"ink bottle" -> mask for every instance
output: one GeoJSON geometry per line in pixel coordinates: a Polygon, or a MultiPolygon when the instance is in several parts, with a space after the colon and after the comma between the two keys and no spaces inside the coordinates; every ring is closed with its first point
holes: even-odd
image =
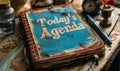
{"type": "Polygon", "coordinates": [[[10,2],[9,0],[0,0],[0,35],[8,35],[13,33],[14,31],[15,33],[15,20],[14,9],[11,7],[10,2]]]}

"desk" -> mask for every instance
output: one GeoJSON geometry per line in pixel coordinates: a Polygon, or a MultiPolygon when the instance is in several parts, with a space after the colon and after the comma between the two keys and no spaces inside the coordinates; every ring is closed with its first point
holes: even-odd
{"type": "MultiPolygon", "coordinates": [[[[113,43],[111,47],[110,47],[106,45],[105,46],[105,56],[99,59],[98,63],[100,64],[96,65],[95,66],[95,62],[91,60],[88,60],[90,61],[83,63],[85,64],[80,65],[65,67],[62,68],[56,71],[94,71],[107,70],[115,57],[115,56],[118,52],[120,50],[119,46],[120,42],[120,28],[119,30],[120,24],[120,16],[119,19],[118,18],[115,26],[114,24],[111,28],[103,29],[105,32],[105,33],[109,35],[113,43]]],[[[0,71],[24,71],[28,70],[29,66],[28,58],[27,57],[25,53],[24,47],[24,43],[21,43],[20,46],[15,49],[13,49],[15,50],[11,52],[13,53],[8,54],[6,61],[2,61],[2,63],[0,65],[0,71]]],[[[82,4],[80,3],[76,3],[81,1],[82,0],[75,0],[73,4],[74,4],[74,6],[80,7],[76,9],[81,9],[80,5],[82,4]]],[[[119,9],[116,9],[116,13],[119,14],[120,14],[119,10],[118,12],[117,10],[119,9]]],[[[28,7],[28,5],[25,5],[24,8],[28,7]]],[[[19,12],[22,10],[17,11],[19,12]]],[[[96,21],[97,23],[99,22],[97,21],[96,21]]]]}
{"type": "MultiPolygon", "coordinates": [[[[99,59],[98,64],[99,65],[95,65],[95,62],[91,61],[93,60],[90,60],[87,62],[81,65],[73,66],[69,67],[65,67],[59,70],[60,71],[100,71],[104,70],[107,71],[112,63],[112,62],[114,59],[116,55],[120,50],[120,46],[119,48],[120,42],[120,28],[119,30],[120,24],[120,15],[119,15],[119,19],[118,17],[117,21],[116,23],[115,20],[113,20],[114,19],[116,19],[117,17],[118,16],[113,15],[114,18],[113,19],[112,18],[113,22],[112,20],[112,26],[108,28],[103,29],[106,34],[109,35],[110,39],[111,37],[112,43],[113,43],[111,47],[110,47],[106,45],[105,46],[105,50],[106,48],[105,52],[105,56],[99,59]],[[117,25],[113,25],[113,23],[115,24],[117,25]]],[[[119,13],[119,9],[116,8],[114,12],[115,14],[119,14],[120,14],[120,12],[119,13]]],[[[97,25],[99,22],[100,21],[96,21],[97,25]]],[[[95,16],[94,20],[96,18],[95,16]]]]}
{"type": "MultiPolygon", "coordinates": [[[[107,71],[115,57],[118,52],[119,50],[120,52],[120,48],[118,47],[120,43],[120,28],[119,30],[120,24],[120,17],[114,28],[110,34],[110,38],[112,39],[112,43],[113,43],[111,47],[110,47],[106,45],[105,46],[105,50],[106,48],[105,52],[105,56],[99,59],[98,63],[100,64],[96,65],[95,64],[95,63],[91,61],[91,60],[87,62],[82,65],[75,66],[71,67],[67,67],[66,69],[66,67],[58,71],[99,71],[103,70],[107,71]]],[[[106,29],[107,30],[110,28],[106,29]]]]}

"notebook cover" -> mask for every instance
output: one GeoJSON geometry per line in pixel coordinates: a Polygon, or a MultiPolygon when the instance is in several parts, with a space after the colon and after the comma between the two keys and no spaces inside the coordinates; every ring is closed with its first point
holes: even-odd
{"type": "Polygon", "coordinates": [[[86,23],[72,5],[61,5],[53,8],[43,8],[28,10],[23,12],[22,19],[24,23],[24,26],[28,41],[29,46],[28,49],[30,49],[30,54],[33,64],[34,65],[42,68],[51,66],[62,63],[80,58],[84,58],[95,53],[101,54],[98,52],[104,51],[102,42],[86,23]]]}

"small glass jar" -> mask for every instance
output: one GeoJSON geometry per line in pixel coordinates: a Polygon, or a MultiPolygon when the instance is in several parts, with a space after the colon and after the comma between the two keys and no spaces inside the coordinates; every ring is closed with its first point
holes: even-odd
{"type": "Polygon", "coordinates": [[[13,33],[14,31],[15,33],[15,19],[14,10],[10,5],[10,1],[8,0],[1,0],[0,5],[0,35],[8,35],[13,33]]]}

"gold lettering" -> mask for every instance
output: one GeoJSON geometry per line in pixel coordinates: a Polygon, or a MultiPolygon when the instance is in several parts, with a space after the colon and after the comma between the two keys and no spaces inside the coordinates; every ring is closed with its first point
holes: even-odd
{"type": "Polygon", "coordinates": [[[45,26],[44,21],[46,21],[46,19],[44,18],[40,18],[42,19],[38,19],[37,22],[39,23],[40,22],[43,28],[45,26]]]}
{"type": "Polygon", "coordinates": [[[68,17],[66,17],[65,21],[66,19],[66,24],[70,24],[70,21],[68,17]]]}
{"type": "Polygon", "coordinates": [[[64,27],[66,31],[66,32],[70,32],[71,28],[70,26],[66,26],[64,27]]]}
{"type": "Polygon", "coordinates": [[[53,28],[51,32],[53,36],[53,39],[57,39],[60,38],[60,35],[57,29],[58,28],[54,28],[54,30],[53,28]]]}
{"type": "Polygon", "coordinates": [[[72,22],[73,26],[72,24],[72,29],[74,30],[78,30],[78,27],[75,22],[72,22]]]}
{"type": "Polygon", "coordinates": [[[53,23],[53,21],[52,20],[48,20],[47,23],[48,25],[52,25],[53,23]]]}
{"type": "Polygon", "coordinates": [[[64,34],[65,32],[64,28],[61,27],[57,30],[59,30],[60,34],[64,34]]]}
{"type": "Polygon", "coordinates": [[[83,24],[79,23],[78,26],[79,30],[80,29],[86,28],[85,27],[83,24]]]}
{"type": "Polygon", "coordinates": [[[45,38],[46,37],[50,37],[51,35],[47,30],[46,28],[41,29],[43,30],[42,33],[41,39],[45,38]]]}

